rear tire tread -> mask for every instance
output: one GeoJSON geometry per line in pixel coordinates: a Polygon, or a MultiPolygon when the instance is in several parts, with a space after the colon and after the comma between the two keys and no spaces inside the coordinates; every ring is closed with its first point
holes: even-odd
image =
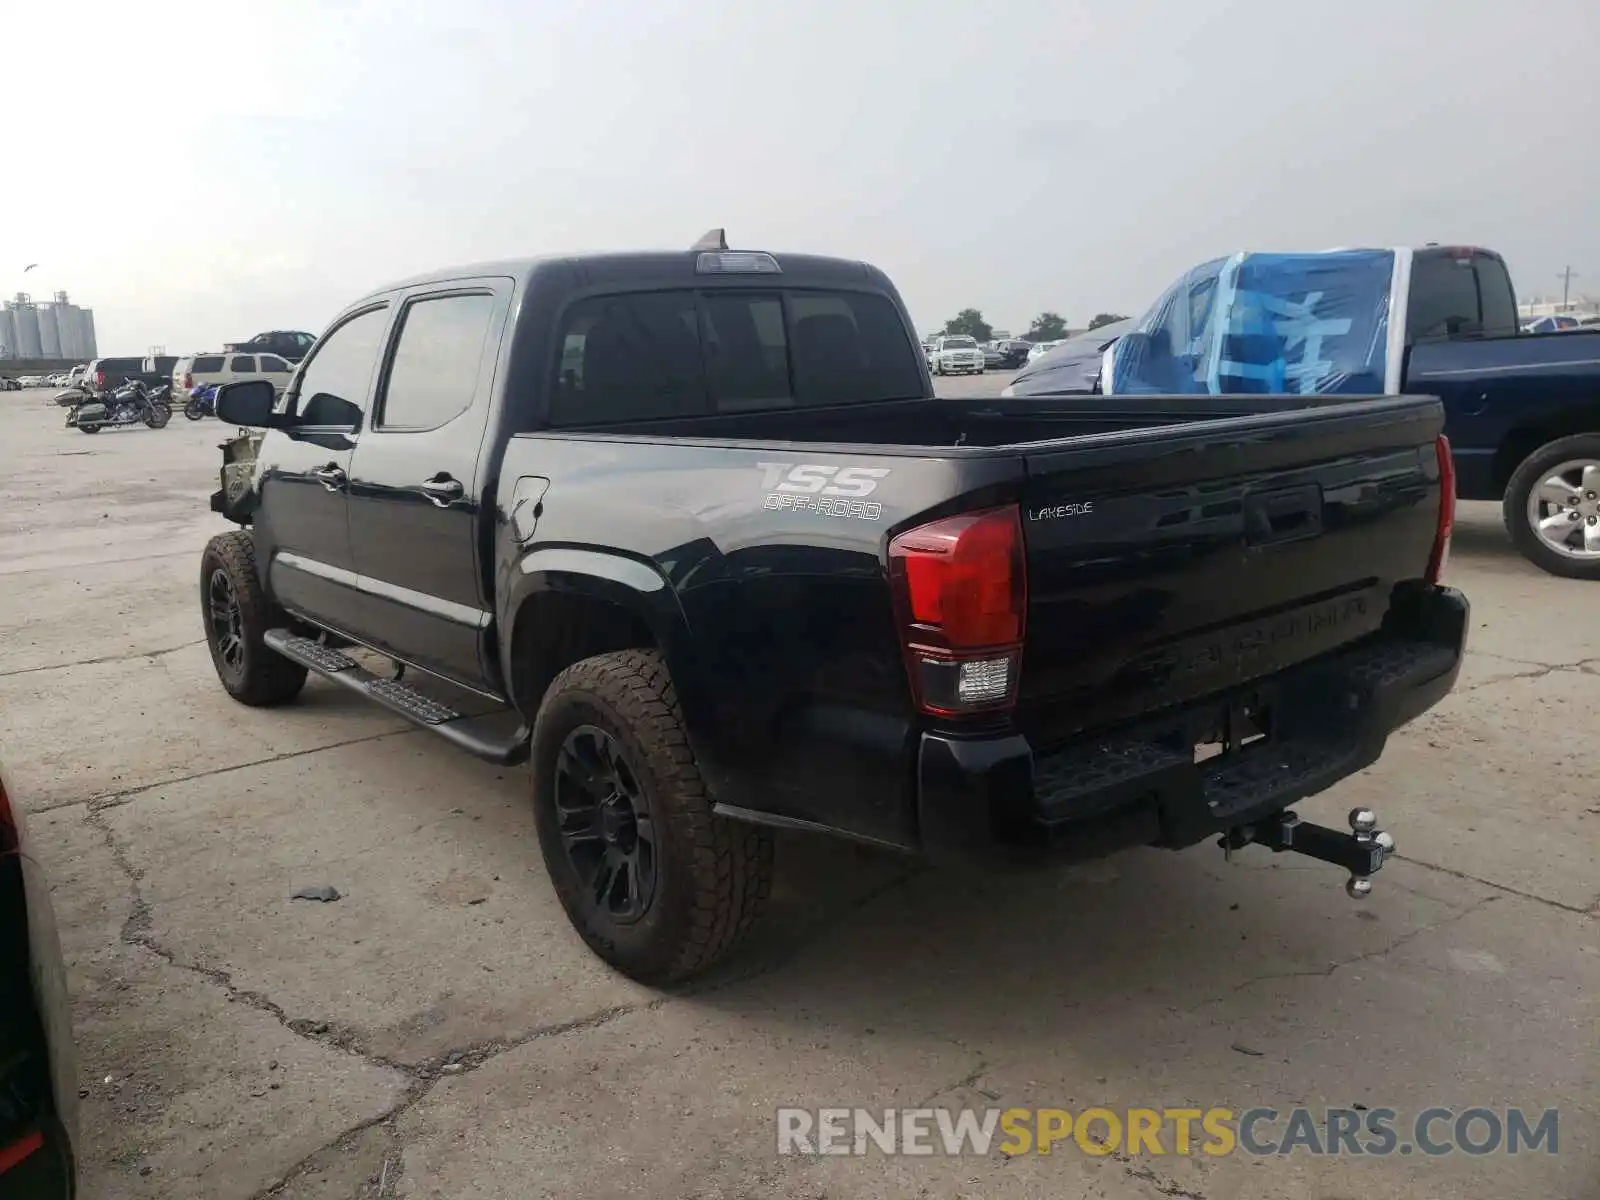
{"type": "Polygon", "coordinates": [[[603,957],[634,978],[653,984],[676,983],[703,971],[730,953],[754,927],[770,893],[773,862],[772,838],[763,828],[717,817],[687,738],[674,686],[660,653],[652,650],[625,650],[592,657],[567,668],[552,683],[541,711],[548,711],[550,700],[575,691],[594,694],[616,711],[637,743],[655,787],[650,798],[671,851],[688,850],[687,861],[676,865],[685,872],[688,909],[686,927],[680,929],[675,942],[633,961],[619,961],[605,942],[575,920],[581,935],[603,957]]]}

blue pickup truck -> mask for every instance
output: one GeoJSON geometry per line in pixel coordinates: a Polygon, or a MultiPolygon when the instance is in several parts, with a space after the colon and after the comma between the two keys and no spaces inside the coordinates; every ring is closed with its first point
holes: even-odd
{"type": "Polygon", "coordinates": [[[1523,556],[1552,575],[1600,581],[1600,328],[1523,333],[1509,271],[1500,255],[1479,247],[1432,246],[1284,254],[1241,253],[1201,264],[1184,275],[1104,351],[1097,371],[1081,348],[1070,362],[1056,364],[1048,354],[1017,377],[1004,395],[1019,397],[1068,390],[1151,395],[1393,394],[1400,392],[1436,394],[1444,404],[1459,499],[1500,501],[1511,538],[1523,556]]]}

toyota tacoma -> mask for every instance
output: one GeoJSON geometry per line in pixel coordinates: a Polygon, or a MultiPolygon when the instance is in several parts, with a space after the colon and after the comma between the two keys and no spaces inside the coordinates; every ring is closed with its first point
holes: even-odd
{"type": "Polygon", "coordinates": [[[903,302],[886,276],[863,262],[729,249],[716,230],[687,251],[556,257],[444,270],[370,293],[331,323],[280,398],[265,380],[224,385],[217,413],[244,431],[229,443],[212,508],[242,528],[211,539],[198,570],[205,631],[221,686],[241,704],[289,703],[313,672],[490,761],[531,763],[531,812],[554,891],[590,948],[635,979],[668,983],[708,968],[752,926],[769,890],[773,828],[824,832],[938,861],[1022,867],[1148,844],[1180,849],[1204,840],[1306,854],[1344,868],[1352,894],[1365,894],[1394,841],[1364,809],[1338,830],[1299,820],[1290,806],[1375,761],[1390,733],[1447,694],[1462,664],[1467,602],[1442,582],[1455,495],[1438,400],[1424,397],[1221,397],[1202,414],[1161,397],[938,401],[903,302]]]}

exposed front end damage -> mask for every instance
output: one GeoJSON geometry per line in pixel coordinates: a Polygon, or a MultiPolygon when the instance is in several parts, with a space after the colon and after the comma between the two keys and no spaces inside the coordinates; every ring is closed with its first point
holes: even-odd
{"type": "Polygon", "coordinates": [[[220,470],[221,489],[211,495],[210,508],[241,527],[250,523],[259,495],[254,485],[255,467],[264,432],[241,428],[232,439],[218,444],[223,453],[223,464],[220,470]]]}

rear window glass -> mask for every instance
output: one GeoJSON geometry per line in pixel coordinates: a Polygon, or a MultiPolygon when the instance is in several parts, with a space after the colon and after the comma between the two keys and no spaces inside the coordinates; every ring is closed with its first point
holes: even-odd
{"type": "Polygon", "coordinates": [[[1482,332],[1483,320],[1477,278],[1470,258],[1431,254],[1417,256],[1413,263],[1407,323],[1411,340],[1437,340],[1482,332]]]}
{"type": "Polygon", "coordinates": [[[873,293],[728,289],[704,292],[674,291],[591,298],[572,305],[564,319],[550,418],[555,425],[600,424],[763,409],[871,402],[920,396],[923,390],[918,357],[897,310],[886,296],[873,293]]]}
{"type": "Polygon", "coordinates": [[[222,371],[224,360],[222,356],[201,356],[195,358],[190,369],[192,373],[215,373],[222,371]]]}

